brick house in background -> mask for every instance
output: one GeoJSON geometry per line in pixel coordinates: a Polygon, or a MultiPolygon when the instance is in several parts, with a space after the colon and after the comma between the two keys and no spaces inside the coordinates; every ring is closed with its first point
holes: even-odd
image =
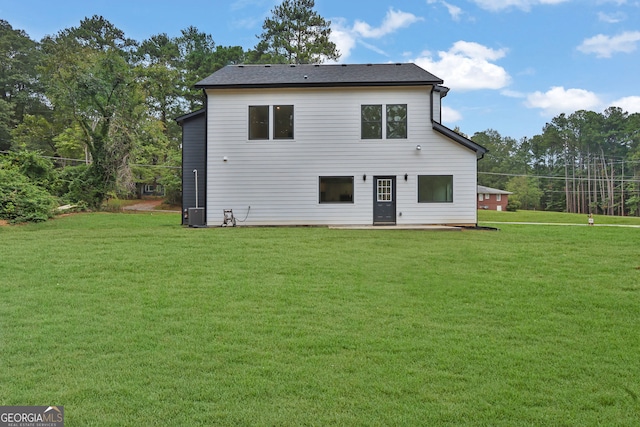
{"type": "Polygon", "coordinates": [[[479,185],[477,186],[478,202],[478,209],[489,210],[506,211],[509,195],[514,193],[489,187],[479,185]]]}

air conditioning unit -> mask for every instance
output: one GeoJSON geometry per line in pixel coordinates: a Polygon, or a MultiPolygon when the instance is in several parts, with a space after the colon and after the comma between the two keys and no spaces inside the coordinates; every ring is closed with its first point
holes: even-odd
{"type": "Polygon", "coordinates": [[[188,208],[188,223],[189,227],[205,227],[205,208],[188,208]]]}

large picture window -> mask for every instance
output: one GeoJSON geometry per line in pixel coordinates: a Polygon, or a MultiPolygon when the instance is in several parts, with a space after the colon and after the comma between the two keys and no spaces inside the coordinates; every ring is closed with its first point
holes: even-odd
{"type": "Polygon", "coordinates": [[[453,175],[420,175],[418,178],[418,203],[440,203],[453,202],[453,175]]]}
{"type": "Polygon", "coordinates": [[[294,135],[294,118],[293,114],[294,110],[293,105],[278,105],[273,107],[273,112],[274,132],[273,139],[293,139],[294,135]]]}
{"type": "Polygon", "coordinates": [[[386,106],[386,139],[407,139],[407,104],[390,104],[386,106]]]}
{"type": "Polygon", "coordinates": [[[382,139],[382,105],[361,105],[361,133],[362,139],[382,139]]]}
{"type": "Polygon", "coordinates": [[[249,106],[249,140],[269,140],[269,106],[249,106]]]}
{"type": "Polygon", "coordinates": [[[343,176],[339,177],[319,177],[319,203],[353,203],[354,184],[354,180],[353,176],[343,176]]]}

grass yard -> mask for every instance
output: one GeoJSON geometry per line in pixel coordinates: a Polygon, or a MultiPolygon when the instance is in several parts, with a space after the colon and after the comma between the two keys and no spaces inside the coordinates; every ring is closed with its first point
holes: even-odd
{"type": "MultiPolygon", "coordinates": [[[[545,223],[574,224],[587,225],[589,217],[585,214],[577,214],[556,212],[520,210],[516,212],[483,210],[478,210],[478,220],[480,223],[489,222],[522,222],[545,223]]],[[[594,215],[594,225],[609,225],[613,224],[620,225],[631,225],[640,226],[640,218],[636,217],[627,217],[598,215],[594,215]]]]}
{"type": "Polygon", "coordinates": [[[181,228],[179,214],[95,214],[72,215],[40,224],[0,228],[0,405],[65,405],[66,426],[403,425],[480,425],[503,426],[526,425],[638,425],[640,418],[640,230],[631,228],[500,225],[501,231],[334,230],[325,228],[181,228]]]}

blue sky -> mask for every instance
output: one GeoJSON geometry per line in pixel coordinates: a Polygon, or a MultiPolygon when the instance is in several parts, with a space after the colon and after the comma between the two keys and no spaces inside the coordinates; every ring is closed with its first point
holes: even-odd
{"type": "MultiPolygon", "coordinates": [[[[540,134],[544,125],[556,115],[586,109],[600,112],[614,104],[631,113],[640,111],[640,0],[335,0],[316,0],[316,10],[332,23],[332,36],[342,54],[341,63],[414,62],[441,78],[451,90],[443,102],[443,124],[452,128],[457,126],[468,135],[493,128],[503,135],[518,139],[540,134]]],[[[247,49],[255,45],[262,23],[279,0],[193,0],[186,2],[158,0],[0,0],[0,19],[5,19],[16,29],[23,29],[35,40],[71,26],[77,26],[82,18],[96,14],[103,16],[126,33],[128,37],[141,41],[155,34],[180,35],[180,30],[192,25],[212,36],[218,45],[240,45],[247,49]]]]}

